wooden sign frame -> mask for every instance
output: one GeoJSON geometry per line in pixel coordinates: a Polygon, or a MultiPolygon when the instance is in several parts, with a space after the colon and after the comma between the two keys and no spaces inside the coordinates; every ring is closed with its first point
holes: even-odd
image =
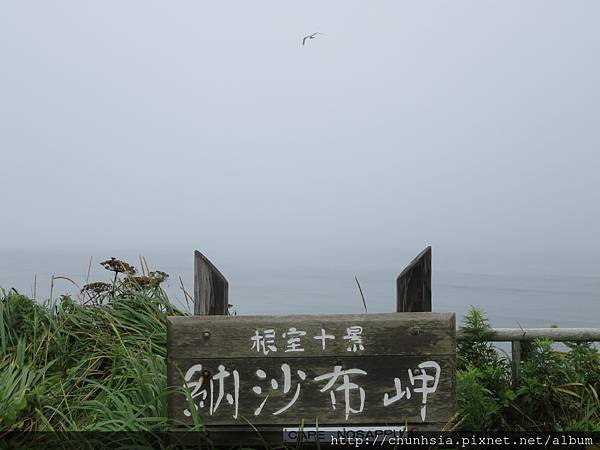
{"type": "Polygon", "coordinates": [[[173,429],[189,429],[193,415],[188,408],[197,408],[211,439],[248,442],[250,436],[281,443],[283,427],[314,426],[363,426],[406,425],[408,430],[440,430],[456,412],[455,382],[456,344],[455,314],[442,313],[402,313],[334,315],[248,316],[200,316],[168,318],[167,338],[169,401],[169,415],[173,429]],[[187,399],[182,391],[185,387],[189,393],[187,399]]]}

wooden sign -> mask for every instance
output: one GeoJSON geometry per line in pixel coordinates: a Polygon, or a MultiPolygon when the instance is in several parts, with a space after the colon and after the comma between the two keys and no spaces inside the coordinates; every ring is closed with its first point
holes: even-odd
{"type": "Polygon", "coordinates": [[[171,394],[169,400],[169,415],[175,429],[185,428],[193,423],[192,417],[197,411],[208,430],[251,429],[250,424],[258,429],[282,430],[286,426],[311,425],[334,426],[377,425],[407,425],[408,429],[441,429],[455,412],[455,369],[456,351],[454,314],[426,313],[390,313],[362,315],[223,316],[172,317],[168,319],[168,385],[173,388],[181,388],[171,394]]]}

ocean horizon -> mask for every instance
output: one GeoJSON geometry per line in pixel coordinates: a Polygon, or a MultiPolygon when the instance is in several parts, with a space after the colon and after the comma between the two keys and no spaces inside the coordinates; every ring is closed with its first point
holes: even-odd
{"type": "MultiPolygon", "coordinates": [[[[256,264],[238,263],[230,260],[220,264],[213,260],[229,281],[229,300],[237,314],[254,315],[362,313],[364,309],[354,278],[358,277],[365,296],[369,312],[394,312],[396,303],[395,280],[402,267],[389,264],[349,267],[342,264],[322,264],[315,266],[300,264],[294,261],[256,264]]],[[[458,325],[471,306],[482,308],[494,327],[600,327],[600,277],[561,275],[471,273],[436,269],[434,258],[432,274],[432,310],[438,312],[456,312],[458,325]]],[[[22,293],[42,301],[49,298],[52,276],[68,277],[80,286],[86,283],[90,257],[55,254],[38,254],[15,252],[3,252],[0,261],[0,288],[7,290],[13,288],[22,293]]],[[[188,293],[193,294],[193,259],[167,254],[147,259],[151,270],[161,270],[169,273],[169,278],[163,286],[173,304],[182,309],[190,311],[180,286],[180,278],[188,293]]],[[[88,281],[111,281],[111,274],[100,266],[99,262],[107,258],[93,257],[88,281]]],[[[65,293],[76,297],[78,289],[66,279],[54,280],[53,299],[65,293]]],[[[139,267],[139,260],[130,257],[128,261],[139,267]]]]}

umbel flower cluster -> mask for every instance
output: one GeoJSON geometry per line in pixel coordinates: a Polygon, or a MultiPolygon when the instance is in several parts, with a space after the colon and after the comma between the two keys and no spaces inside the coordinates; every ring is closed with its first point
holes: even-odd
{"type": "Polygon", "coordinates": [[[134,266],[124,261],[112,257],[109,259],[101,262],[100,265],[107,270],[114,273],[112,284],[105,282],[92,282],[84,285],[80,292],[84,299],[84,304],[91,305],[96,305],[103,304],[118,293],[128,289],[151,291],[159,289],[161,284],[170,276],[162,271],[149,271],[142,266],[142,274],[139,274],[134,266]]]}

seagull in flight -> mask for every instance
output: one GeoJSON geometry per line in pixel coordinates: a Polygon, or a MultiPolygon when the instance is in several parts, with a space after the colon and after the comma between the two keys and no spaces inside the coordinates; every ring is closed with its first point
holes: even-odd
{"type": "Polygon", "coordinates": [[[307,40],[311,39],[315,39],[317,35],[321,35],[324,33],[316,32],[314,33],[304,37],[302,41],[302,45],[304,46],[307,40]]]}

